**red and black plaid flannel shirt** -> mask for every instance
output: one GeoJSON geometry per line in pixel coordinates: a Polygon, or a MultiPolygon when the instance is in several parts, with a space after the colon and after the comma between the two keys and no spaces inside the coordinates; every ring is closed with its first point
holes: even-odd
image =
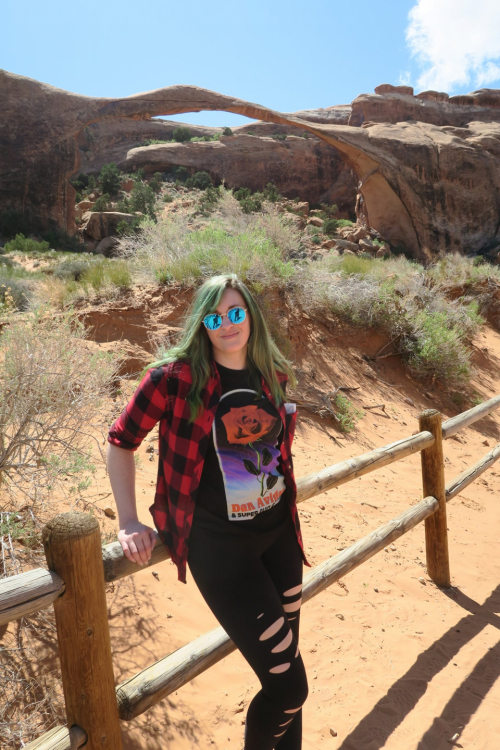
{"type": "MultiPolygon", "coordinates": [[[[188,542],[199,484],[212,425],[221,395],[221,381],[215,362],[212,362],[212,373],[201,395],[204,409],[194,422],[190,422],[190,408],[186,399],[192,383],[190,365],[185,362],[179,361],[148,371],[125,409],[109,430],[108,441],[118,447],[134,451],[159,421],[159,463],[155,499],[150,511],[161,539],[165,543],[178,570],[178,579],[185,583],[188,542]]],[[[281,449],[285,484],[293,491],[288,494],[288,503],[305,564],[310,565],[305,556],[296,504],[296,484],[294,479],[291,446],[295,429],[296,413],[288,413],[284,404],[277,406],[265,381],[261,379],[263,391],[279,413],[285,429],[281,449]]],[[[286,383],[287,375],[277,372],[280,383],[286,383]]]]}

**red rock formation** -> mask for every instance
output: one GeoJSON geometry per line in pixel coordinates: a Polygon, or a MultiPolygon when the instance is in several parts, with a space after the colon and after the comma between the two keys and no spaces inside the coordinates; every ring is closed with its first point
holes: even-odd
{"type": "Polygon", "coordinates": [[[90,123],[117,118],[147,119],[153,116],[207,110],[224,110],[280,125],[290,125],[312,133],[336,148],[360,179],[364,210],[369,224],[385,239],[403,244],[418,258],[438,251],[461,250],[477,253],[500,243],[500,126],[499,91],[483,90],[464,97],[453,97],[447,102],[424,100],[398,93],[358,98],[352,106],[364,119],[362,127],[318,123],[279,113],[261,106],[191,86],[175,86],[120,99],[107,99],[78,96],[14,74],[0,72],[1,107],[4,127],[1,132],[0,204],[30,209],[55,220],[68,230],[73,231],[74,192],[66,180],[78,169],[76,137],[90,123]],[[438,108],[444,113],[440,123],[454,110],[463,126],[432,124],[420,120],[393,124],[409,106],[416,115],[438,108]],[[385,123],[367,122],[365,107],[370,108],[374,101],[385,103],[385,123]]]}
{"type": "Polygon", "coordinates": [[[147,173],[170,170],[174,165],[181,165],[196,171],[207,171],[218,184],[224,180],[228,188],[248,187],[253,190],[261,190],[269,182],[275,183],[284,195],[291,198],[297,197],[316,203],[336,203],[342,212],[353,211],[355,203],[357,190],[357,179],[352,171],[341,158],[337,150],[317,139],[288,136],[285,141],[244,135],[226,136],[215,142],[171,143],[131,149],[118,167],[128,172],[136,168],[144,168],[147,173]]]}

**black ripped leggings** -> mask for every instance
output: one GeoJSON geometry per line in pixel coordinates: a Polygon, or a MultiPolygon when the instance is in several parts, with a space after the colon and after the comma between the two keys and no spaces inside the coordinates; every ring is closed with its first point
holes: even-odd
{"type": "Polygon", "coordinates": [[[306,699],[308,691],[305,669],[298,647],[302,578],[302,556],[290,516],[278,529],[267,532],[254,532],[238,527],[238,522],[229,523],[197,505],[189,541],[188,563],[192,574],[207,604],[259,678],[262,688],[254,697],[247,710],[244,750],[300,750],[302,743],[302,705],[306,699]]]}

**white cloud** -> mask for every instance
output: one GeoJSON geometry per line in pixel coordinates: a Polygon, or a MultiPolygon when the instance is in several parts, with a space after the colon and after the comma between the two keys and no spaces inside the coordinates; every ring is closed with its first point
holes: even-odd
{"type": "Polygon", "coordinates": [[[409,24],[406,30],[406,39],[412,54],[417,60],[422,69],[417,85],[420,90],[433,89],[451,92],[459,86],[481,87],[500,80],[500,0],[418,0],[409,13],[409,24]]]}

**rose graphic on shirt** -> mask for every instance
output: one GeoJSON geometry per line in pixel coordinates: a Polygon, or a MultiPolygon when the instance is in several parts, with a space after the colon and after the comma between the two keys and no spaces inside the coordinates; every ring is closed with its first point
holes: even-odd
{"type": "Polygon", "coordinates": [[[232,444],[246,445],[258,441],[272,430],[277,420],[263,409],[255,405],[250,405],[232,409],[221,418],[226,429],[227,441],[232,444]]]}
{"type": "Polygon", "coordinates": [[[262,496],[268,490],[272,489],[278,480],[278,476],[263,471],[263,467],[271,462],[273,457],[266,445],[260,453],[253,444],[269,434],[278,420],[263,409],[254,404],[241,407],[233,408],[221,418],[226,430],[227,443],[241,445],[245,445],[254,450],[256,457],[255,463],[248,459],[243,459],[243,464],[247,472],[255,476],[260,485],[262,496]]]}

